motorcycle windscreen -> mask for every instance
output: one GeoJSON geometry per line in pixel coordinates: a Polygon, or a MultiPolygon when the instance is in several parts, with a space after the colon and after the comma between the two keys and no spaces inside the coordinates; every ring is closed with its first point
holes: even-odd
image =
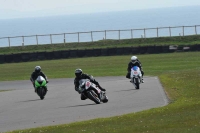
{"type": "Polygon", "coordinates": [[[132,78],[133,77],[137,77],[139,75],[138,71],[138,67],[137,66],[133,66],[135,67],[132,67],[130,77],[132,78]]]}
{"type": "Polygon", "coordinates": [[[138,67],[137,66],[133,66],[132,69],[132,70],[137,71],[138,67]]]}
{"type": "Polygon", "coordinates": [[[42,76],[38,76],[38,77],[35,82],[35,86],[38,87],[42,86],[46,86],[46,81],[42,76]]]}

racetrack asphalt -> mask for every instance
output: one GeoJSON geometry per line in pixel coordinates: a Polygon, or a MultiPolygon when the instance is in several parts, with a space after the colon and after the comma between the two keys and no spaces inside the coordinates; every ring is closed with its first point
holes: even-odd
{"type": "Polygon", "coordinates": [[[96,77],[95,79],[99,82],[102,87],[106,88],[106,93],[109,99],[108,103],[96,104],[92,101],[88,99],[86,100],[80,100],[80,96],[74,89],[74,78],[58,79],[49,79],[47,96],[46,94],[44,100],[40,100],[39,96],[35,93],[32,85],[29,80],[19,81],[6,81],[0,82],[0,90],[10,90],[0,92],[0,132],[5,132],[15,130],[31,128],[53,125],[69,123],[98,118],[110,117],[149,109],[164,106],[168,104],[168,100],[162,87],[157,77],[144,77],[145,84],[140,84],[140,89],[136,90],[133,85],[129,82],[130,80],[121,76],[116,77],[96,77]]]}

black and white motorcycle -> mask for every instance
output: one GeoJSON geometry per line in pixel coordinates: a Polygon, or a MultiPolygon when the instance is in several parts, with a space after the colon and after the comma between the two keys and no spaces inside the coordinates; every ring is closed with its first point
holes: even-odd
{"type": "Polygon", "coordinates": [[[108,102],[108,97],[107,97],[105,92],[100,90],[97,86],[88,79],[81,79],[79,82],[79,91],[78,89],[79,93],[80,93],[86,97],[93,101],[97,104],[100,104],[101,102],[105,103],[108,102]]]}
{"type": "Polygon", "coordinates": [[[131,75],[130,73],[131,82],[135,87],[135,89],[139,89],[140,87],[141,82],[142,84],[142,76],[140,68],[137,66],[133,66],[131,69],[131,75]]]}

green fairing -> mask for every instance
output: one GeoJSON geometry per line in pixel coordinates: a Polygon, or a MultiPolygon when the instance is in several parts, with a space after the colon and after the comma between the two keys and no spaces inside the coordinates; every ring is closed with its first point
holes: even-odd
{"type": "Polygon", "coordinates": [[[41,86],[46,86],[46,80],[44,80],[41,86]]]}
{"type": "Polygon", "coordinates": [[[46,86],[46,81],[44,80],[41,85],[36,81],[35,84],[36,88],[43,86],[46,86]]]}

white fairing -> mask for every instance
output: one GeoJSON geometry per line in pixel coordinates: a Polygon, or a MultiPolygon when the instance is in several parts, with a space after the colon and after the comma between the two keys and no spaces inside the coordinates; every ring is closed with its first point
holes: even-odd
{"type": "Polygon", "coordinates": [[[135,87],[137,89],[141,88],[140,87],[139,83],[140,84],[141,83],[142,75],[139,67],[135,66],[132,68],[131,67],[131,72],[130,76],[131,78],[131,82],[135,87]]]}
{"type": "Polygon", "coordinates": [[[39,82],[46,80],[41,76],[38,76],[36,80],[39,82]]]}
{"type": "MultiPolygon", "coordinates": [[[[96,93],[95,96],[96,94],[96,99],[99,99],[97,103],[97,100],[95,103],[99,104],[101,102],[105,103],[108,102],[108,98],[105,93],[106,92],[101,91],[97,86],[88,79],[81,79],[79,82],[79,93],[82,93],[84,96],[85,94],[81,92],[83,92],[89,90],[91,92],[96,93]]],[[[94,101],[96,100],[91,100],[94,101]]]]}
{"type": "Polygon", "coordinates": [[[142,77],[142,75],[139,67],[137,67],[136,71],[132,69],[131,70],[131,74],[130,75],[131,79],[134,77],[140,77],[138,78],[142,77]]]}
{"type": "Polygon", "coordinates": [[[89,81],[91,80],[87,79],[81,79],[79,82],[79,90],[83,91],[83,89],[87,90],[87,89],[91,87],[91,86],[98,91],[99,94],[101,91],[98,87],[95,87],[97,86],[93,83],[89,81]],[[82,87],[85,86],[85,88],[82,87]]]}

